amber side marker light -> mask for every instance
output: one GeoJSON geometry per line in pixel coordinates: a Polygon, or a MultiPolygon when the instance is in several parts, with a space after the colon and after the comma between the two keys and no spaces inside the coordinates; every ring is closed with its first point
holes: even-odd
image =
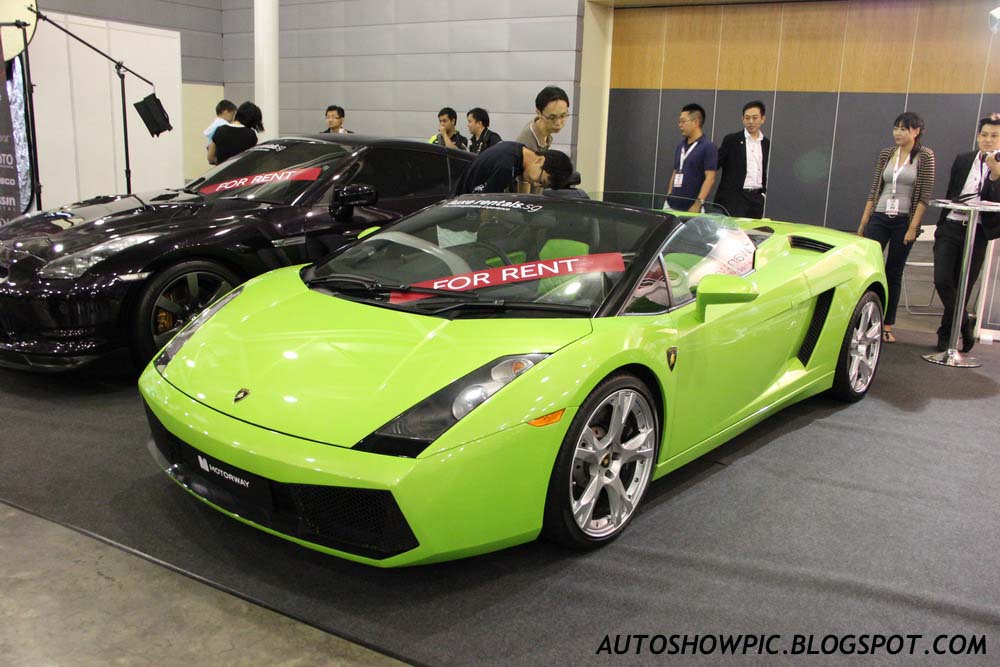
{"type": "Polygon", "coordinates": [[[546,426],[560,421],[566,409],[562,409],[527,422],[529,424],[537,427],[546,426]]]}

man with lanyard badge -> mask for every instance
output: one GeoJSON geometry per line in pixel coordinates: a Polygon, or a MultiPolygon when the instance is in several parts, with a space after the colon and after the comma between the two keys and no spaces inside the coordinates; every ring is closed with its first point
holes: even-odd
{"type": "Polygon", "coordinates": [[[667,193],[667,204],[669,208],[682,211],[700,212],[714,182],[718,163],[718,151],[714,144],[704,136],[702,128],[705,117],[705,111],[699,104],[688,104],[683,107],[678,120],[678,126],[684,139],[676,148],[672,171],[667,193]]]}

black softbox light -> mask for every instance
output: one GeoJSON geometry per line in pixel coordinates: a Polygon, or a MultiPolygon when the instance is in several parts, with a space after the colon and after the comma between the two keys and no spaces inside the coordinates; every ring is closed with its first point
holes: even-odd
{"type": "Polygon", "coordinates": [[[159,99],[152,93],[134,105],[148,130],[153,137],[157,137],[160,133],[172,130],[168,115],[159,99]]]}

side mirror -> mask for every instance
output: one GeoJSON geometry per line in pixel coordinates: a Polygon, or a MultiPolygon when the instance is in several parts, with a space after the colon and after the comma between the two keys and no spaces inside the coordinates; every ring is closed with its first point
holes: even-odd
{"type": "Polygon", "coordinates": [[[697,316],[700,321],[705,321],[708,305],[743,303],[755,300],[760,295],[757,288],[750,280],[738,276],[713,274],[704,277],[697,286],[696,293],[696,300],[697,316]]]}
{"type": "Polygon", "coordinates": [[[372,186],[365,184],[352,184],[335,189],[330,206],[330,212],[338,222],[349,223],[353,217],[353,207],[373,205],[378,202],[378,194],[372,186]]]}

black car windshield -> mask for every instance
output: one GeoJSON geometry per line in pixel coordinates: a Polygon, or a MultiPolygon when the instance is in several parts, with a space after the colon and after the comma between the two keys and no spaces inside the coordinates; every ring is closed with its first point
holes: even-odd
{"type": "Polygon", "coordinates": [[[308,282],[348,294],[367,289],[367,298],[395,307],[426,313],[461,310],[464,317],[524,316],[522,311],[593,314],[641,252],[644,239],[659,223],[674,220],[657,213],[587,202],[535,196],[490,195],[467,195],[425,210],[355,244],[304,274],[308,282]],[[410,289],[392,290],[400,285],[410,289]]]}
{"type": "Polygon", "coordinates": [[[290,205],[314,183],[319,180],[348,154],[348,146],[322,141],[300,141],[293,142],[281,141],[263,143],[246,150],[187,185],[184,189],[214,198],[236,197],[290,205]]]}

